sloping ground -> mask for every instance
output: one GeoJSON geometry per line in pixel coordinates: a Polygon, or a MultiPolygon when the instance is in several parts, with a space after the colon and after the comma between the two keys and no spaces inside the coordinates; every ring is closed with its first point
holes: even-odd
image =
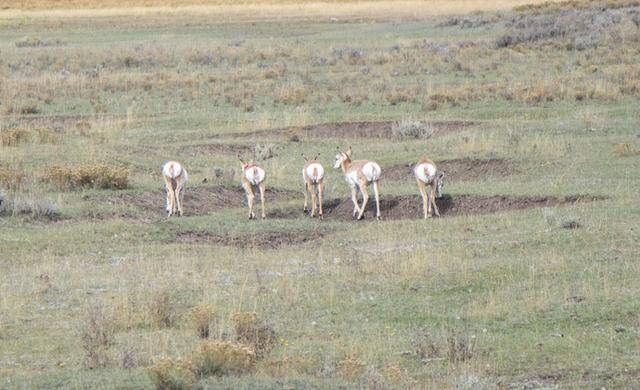
{"type": "MultiPolygon", "coordinates": [[[[576,197],[512,197],[499,195],[487,196],[460,195],[455,197],[446,196],[436,201],[442,217],[496,213],[502,211],[527,209],[537,207],[551,207],[578,202],[589,202],[602,199],[594,196],[576,197]]],[[[422,200],[420,196],[383,196],[380,202],[381,215],[383,220],[417,219],[423,217],[422,200]]],[[[349,199],[324,201],[324,220],[352,220],[353,202],[349,199]]],[[[300,210],[289,210],[274,211],[272,215],[279,218],[296,218],[300,216],[300,210]]],[[[375,212],[375,199],[370,196],[365,213],[365,218],[373,219],[375,212]]]]}
{"type": "MultiPolygon", "coordinates": [[[[348,122],[319,124],[299,127],[292,127],[270,130],[263,130],[229,134],[224,134],[220,137],[226,137],[239,138],[260,136],[261,137],[283,137],[288,139],[327,138],[339,138],[352,139],[365,137],[370,138],[393,138],[392,128],[394,121],[373,122],[367,121],[362,122],[348,122]]],[[[454,120],[456,121],[446,121],[428,122],[434,128],[434,136],[459,131],[476,123],[475,122],[454,120]]]]}
{"type": "MultiPolygon", "coordinates": [[[[239,186],[235,188],[223,187],[219,186],[213,187],[202,187],[186,188],[183,207],[185,215],[200,215],[207,214],[229,208],[236,208],[243,207],[246,198],[243,190],[239,186]]],[[[125,193],[115,197],[101,197],[101,201],[114,205],[133,205],[141,209],[145,212],[160,215],[165,213],[165,208],[166,196],[164,190],[159,190],[140,193],[125,193]]],[[[298,192],[267,188],[266,193],[266,200],[268,203],[299,196],[298,192]]]]}
{"type": "MultiPolygon", "coordinates": [[[[481,179],[494,176],[508,176],[516,173],[515,165],[511,160],[501,159],[476,159],[465,158],[461,159],[454,159],[435,162],[440,170],[446,173],[445,180],[462,181],[468,181],[481,179]]],[[[403,164],[390,167],[383,167],[383,180],[397,180],[414,179],[414,175],[412,170],[415,163],[410,164],[403,164]]]]}

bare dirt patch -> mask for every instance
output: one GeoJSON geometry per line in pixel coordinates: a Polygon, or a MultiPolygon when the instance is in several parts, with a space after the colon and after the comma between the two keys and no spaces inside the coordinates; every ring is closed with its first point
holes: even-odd
{"type": "MultiPolygon", "coordinates": [[[[241,188],[234,188],[217,186],[215,187],[206,187],[187,188],[185,192],[183,208],[186,215],[199,215],[208,214],[229,208],[236,208],[243,207],[246,198],[244,192],[241,188]]],[[[149,191],[141,193],[127,193],[121,194],[115,197],[103,198],[101,200],[113,205],[133,205],[141,209],[145,212],[160,215],[165,213],[166,193],[162,190],[156,191],[149,191]]],[[[291,199],[299,194],[292,191],[266,188],[266,202],[273,202],[285,199],[291,199]]]]}
{"type": "MultiPolygon", "coordinates": [[[[438,169],[446,172],[446,180],[461,181],[468,181],[481,179],[496,176],[508,176],[516,173],[515,165],[512,160],[502,159],[476,159],[465,158],[461,159],[455,159],[436,162],[438,169]]],[[[414,179],[414,175],[412,170],[414,164],[402,164],[386,168],[383,168],[383,179],[388,180],[399,180],[414,179]]]]}
{"type": "Polygon", "coordinates": [[[241,154],[243,155],[253,153],[254,148],[248,145],[238,144],[210,143],[209,144],[189,145],[181,148],[181,152],[192,156],[212,154],[236,155],[241,154]]]}
{"type": "MultiPolygon", "coordinates": [[[[574,197],[525,197],[491,196],[481,196],[462,195],[454,197],[446,196],[436,201],[442,218],[460,215],[473,215],[494,213],[511,210],[520,210],[538,207],[552,207],[579,202],[589,202],[602,199],[594,196],[574,197]]],[[[423,217],[422,202],[420,196],[387,196],[381,198],[380,203],[381,212],[383,220],[417,219],[423,217]]],[[[350,199],[325,201],[324,208],[324,220],[352,220],[353,203],[350,199]]],[[[283,210],[273,214],[281,218],[294,218],[299,217],[301,213],[297,210],[283,210]]],[[[370,197],[364,217],[374,220],[375,208],[375,201],[370,197]]]]}
{"type": "MultiPolygon", "coordinates": [[[[362,122],[351,122],[329,123],[297,127],[292,127],[270,130],[264,130],[221,135],[221,137],[230,137],[237,138],[261,136],[282,137],[288,140],[296,139],[321,138],[340,138],[353,139],[365,137],[370,138],[393,138],[392,127],[395,121],[384,121],[380,122],[364,121],[362,122]]],[[[442,121],[428,122],[434,129],[434,136],[459,131],[476,123],[469,121],[454,120],[450,121],[442,121]]]]}
{"type": "Polygon", "coordinates": [[[240,235],[224,235],[207,232],[197,231],[190,231],[177,234],[177,241],[181,243],[192,244],[208,244],[228,246],[239,248],[276,249],[287,246],[298,245],[315,240],[320,239],[324,233],[313,231],[302,231],[268,232],[252,233],[240,235]]]}

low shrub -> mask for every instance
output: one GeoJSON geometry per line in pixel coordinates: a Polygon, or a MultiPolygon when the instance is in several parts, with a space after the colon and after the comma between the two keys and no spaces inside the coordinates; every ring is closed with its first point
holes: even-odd
{"type": "Polygon", "coordinates": [[[14,199],[4,207],[14,215],[30,217],[30,218],[39,219],[43,218],[45,219],[56,220],[59,216],[58,206],[52,201],[48,199],[29,197],[23,198],[19,197],[14,199]]]}
{"type": "Polygon", "coordinates": [[[252,371],[255,367],[256,361],[256,356],[253,350],[246,346],[229,342],[217,341],[205,341],[200,344],[199,350],[193,356],[192,360],[195,373],[200,377],[209,376],[220,376],[232,374],[240,374],[252,371]]]}
{"type": "Polygon", "coordinates": [[[254,150],[255,158],[259,161],[264,161],[272,158],[278,156],[277,152],[278,146],[275,144],[267,143],[265,144],[255,144],[254,150]]]}
{"type": "Polygon", "coordinates": [[[201,339],[206,339],[210,337],[212,332],[215,328],[217,324],[217,318],[216,313],[214,309],[208,306],[204,305],[200,305],[195,307],[191,310],[190,317],[194,324],[198,335],[201,339]]]}
{"type": "Polygon", "coordinates": [[[624,157],[629,156],[635,156],[640,155],[640,150],[633,145],[629,143],[620,143],[616,145],[615,145],[613,150],[616,155],[624,157]]]}
{"type": "Polygon", "coordinates": [[[168,358],[159,358],[154,360],[152,365],[147,369],[152,381],[158,390],[173,390],[192,389],[196,381],[193,364],[188,360],[179,359],[175,361],[168,358]]]}
{"type": "Polygon", "coordinates": [[[36,100],[26,100],[28,101],[19,102],[12,104],[7,105],[4,110],[6,114],[18,114],[22,115],[37,114],[41,112],[40,106],[36,100]]]}
{"type": "Polygon", "coordinates": [[[361,360],[354,358],[348,358],[341,361],[337,364],[337,371],[339,375],[345,379],[353,381],[360,378],[364,373],[365,368],[365,364],[361,360]]]}
{"type": "Polygon", "coordinates": [[[429,332],[423,329],[419,329],[414,335],[411,340],[411,344],[416,355],[423,361],[427,361],[431,359],[436,359],[440,357],[440,348],[438,340],[433,337],[429,332]]]}
{"type": "Polygon", "coordinates": [[[115,334],[117,329],[116,322],[113,316],[104,309],[99,307],[95,307],[90,309],[82,323],[80,329],[80,336],[85,355],[85,365],[89,368],[98,368],[105,367],[112,361],[108,350],[115,343],[115,334]]]}
{"type": "Polygon", "coordinates": [[[308,100],[309,91],[304,85],[292,84],[288,84],[282,87],[278,95],[278,101],[284,104],[293,105],[299,105],[304,103],[308,100]]]}
{"type": "Polygon", "coordinates": [[[450,331],[447,340],[447,344],[448,348],[447,352],[447,356],[450,363],[454,364],[470,360],[474,356],[475,348],[475,338],[465,333],[454,331],[450,331]]]}
{"type": "Polygon", "coordinates": [[[33,47],[40,47],[57,45],[63,43],[59,40],[43,40],[37,37],[25,37],[15,42],[15,46],[18,48],[33,47]]]}
{"type": "Polygon", "coordinates": [[[129,187],[129,172],[126,168],[101,164],[87,164],[78,166],[69,166],[55,165],[49,168],[42,178],[43,180],[52,184],[60,189],[94,188],[99,189],[124,189],[129,187]]]}
{"type": "Polygon", "coordinates": [[[276,333],[271,327],[258,317],[257,313],[246,312],[233,314],[232,319],[236,336],[236,341],[251,347],[259,359],[269,353],[276,346],[276,333]]]}
{"type": "Polygon", "coordinates": [[[176,301],[173,295],[169,291],[164,290],[157,292],[153,295],[149,304],[149,310],[152,321],[157,327],[170,327],[174,325],[177,318],[176,305],[176,301]]]}
{"type": "Polygon", "coordinates": [[[13,128],[0,132],[0,144],[3,146],[17,146],[22,143],[26,141],[30,138],[30,133],[27,129],[23,128],[13,128]]]}
{"type": "Polygon", "coordinates": [[[403,138],[426,139],[432,136],[434,131],[432,127],[428,124],[423,123],[419,121],[407,120],[403,120],[399,122],[392,125],[392,134],[394,138],[403,139],[403,138]]]}
{"type": "Polygon", "coordinates": [[[22,169],[18,167],[14,167],[4,166],[0,165],[0,188],[11,192],[15,192],[19,190],[23,187],[26,177],[25,173],[22,169]]]}

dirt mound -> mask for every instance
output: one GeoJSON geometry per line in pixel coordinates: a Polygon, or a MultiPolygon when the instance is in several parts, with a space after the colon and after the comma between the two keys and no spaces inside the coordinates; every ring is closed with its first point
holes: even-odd
{"type": "Polygon", "coordinates": [[[238,144],[210,143],[208,144],[189,145],[181,148],[181,152],[192,156],[212,154],[236,155],[241,154],[248,154],[253,153],[253,147],[248,145],[238,144]]]}
{"type": "MultiPolygon", "coordinates": [[[[488,177],[497,176],[508,176],[514,174],[516,171],[514,164],[511,160],[503,159],[474,159],[465,158],[461,159],[453,159],[436,162],[438,169],[446,172],[446,180],[461,181],[465,181],[476,180],[488,177]]],[[[412,170],[414,164],[404,164],[392,166],[387,168],[383,167],[383,179],[388,180],[399,180],[414,179],[414,175],[412,170]]]]}
{"type": "MultiPolygon", "coordinates": [[[[183,209],[184,208],[185,215],[198,215],[207,214],[229,208],[236,208],[243,207],[246,200],[244,192],[240,187],[235,188],[216,186],[218,187],[203,187],[187,188],[185,192],[183,209]]],[[[165,214],[166,193],[162,190],[150,191],[136,194],[132,193],[121,194],[116,197],[101,199],[110,204],[116,205],[131,204],[147,212],[151,212],[157,214],[165,214]]],[[[266,195],[267,202],[272,202],[295,197],[299,193],[291,191],[267,188],[266,195]]],[[[260,208],[258,200],[258,210],[260,208]]]]}
{"type": "MultiPolygon", "coordinates": [[[[376,122],[366,121],[361,122],[351,122],[329,123],[297,127],[292,127],[270,130],[265,130],[221,135],[221,137],[233,137],[276,136],[283,137],[290,140],[296,138],[300,139],[313,138],[392,138],[392,125],[397,122],[391,121],[376,122]]],[[[457,131],[474,124],[475,122],[454,120],[452,121],[437,121],[428,123],[435,129],[434,135],[442,134],[457,131]]]]}
{"type": "MultiPolygon", "coordinates": [[[[578,202],[587,202],[600,199],[596,197],[519,197],[497,196],[480,196],[462,195],[453,197],[446,196],[436,201],[442,217],[461,215],[487,214],[510,210],[519,210],[537,207],[550,207],[578,202]]],[[[381,198],[379,203],[383,220],[415,219],[423,217],[421,196],[387,196],[381,198]]],[[[351,199],[325,201],[324,208],[324,220],[351,220],[353,205],[351,199]]],[[[370,197],[364,217],[373,220],[375,212],[375,201],[370,197]]],[[[299,217],[300,213],[290,210],[274,214],[284,218],[292,218],[299,217]]]]}
{"type": "Polygon", "coordinates": [[[207,232],[190,231],[177,234],[177,242],[189,244],[208,244],[230,246],[241,248],[276,249],[287,246],[297,245],[319,239],[323,236],[323,233],[314,231],[272,232],[250,233],[241,235],[225,235],[215,234],[207,232]]]}

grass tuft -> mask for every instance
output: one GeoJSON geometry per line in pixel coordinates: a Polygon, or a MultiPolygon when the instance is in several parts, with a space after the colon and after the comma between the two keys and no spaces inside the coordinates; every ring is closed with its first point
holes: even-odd
{"type": "Polygon", "coordinates": [[[92,307],[86,314],[80,328],[80,336],[85,355],[85,365],[89,368],[102,368],[107,366],[111,363],[110,348],[115,342],[115,334],[117,330],[116,322],[113,316],[103,308],[99,307],[92,307]]]}
{"type": "Polygon", "coordinates": [[[269,353],[276,346],[276,334],[274,330],[262,320],[258,316],[256,313],[245,312],[243,313],[237,313],[232,316],[232,319],[236,336],[236,341],[251,347],[259,359],[269,353]]]}

